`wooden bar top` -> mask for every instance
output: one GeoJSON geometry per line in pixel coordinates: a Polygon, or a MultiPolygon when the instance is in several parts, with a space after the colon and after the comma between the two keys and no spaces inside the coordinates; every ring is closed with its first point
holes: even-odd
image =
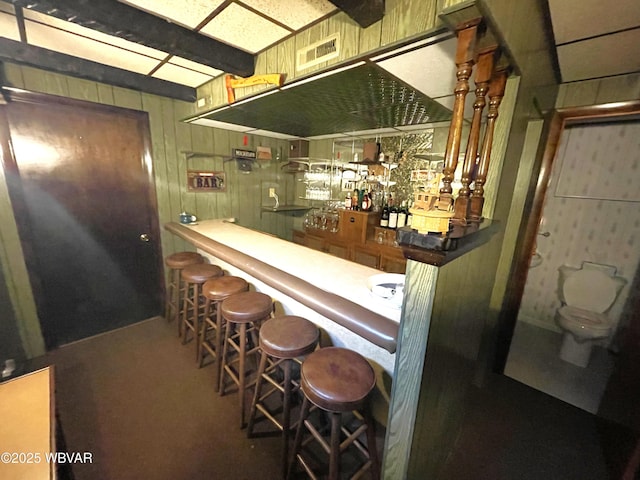
{"type": "Polygon", "coordinates": [[[184,239],[206,252],[240,269],[360,336],[391,353],[395,353],[401,310],[375,299],[366,286],[366,279],[381,272],[377,270],[322,253],[278,238],[221,220],[206,220],[187,226],[172,222],[165,225],[165,229],[184,239]]]}

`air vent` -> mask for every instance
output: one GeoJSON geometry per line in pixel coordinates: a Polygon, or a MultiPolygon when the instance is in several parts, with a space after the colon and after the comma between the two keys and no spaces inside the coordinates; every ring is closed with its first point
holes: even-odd
{"type": "Polygon", "coordinates": [[[297,70],[302,70],[329,60],[338,57],[340,49],[340,37],[338,32],[318,42],[298,50],[297,55],[297,70]]]}

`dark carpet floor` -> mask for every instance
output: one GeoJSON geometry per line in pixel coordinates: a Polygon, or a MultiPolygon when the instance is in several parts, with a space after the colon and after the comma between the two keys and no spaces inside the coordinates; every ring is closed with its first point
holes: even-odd
{"type": "Polygon", "coordinates": [[[279,477],[280,437],[247,439],[245,431],[239,428],[239,411],[236,392],[220,397],[214,389],[215,370],[212,365],[198,370],[195,361],[194,344],[181,345],[176,335],[176,325],[159,317],[60,348],[47,354],[46,362],[55,365],[56,406],[67,452],[91,452],[94,463],[73,465],[73,477],[77,480],[114,479],[176,480],[185,479],[196,480],[275,479],[279,477]]]}

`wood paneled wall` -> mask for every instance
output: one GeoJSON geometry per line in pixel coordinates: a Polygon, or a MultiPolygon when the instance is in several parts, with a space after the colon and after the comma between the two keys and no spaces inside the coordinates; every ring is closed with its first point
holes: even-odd
{"type": "MultiPolygon", "coordinates": [[[[278,213],[261,213],[260,206],[274,199],[262,198],[262,185],[276,186],[279,195],[288,196],[287,201],[293,203],[292,175],[280,173],[280,164],[276,158],[278,153],[286,155],[289,142],[248,135],[248,147],[252,148],[259,145],[271,147],[274,159],[263,163],[250,174],[239,173],[235,162],[224,163],[221,157],[186,159],[183,151],[211,152],[228,155],[233,147],[243,147],[243,135],[236,132],[186,124],[179,121],[193,113],[193,105],[188,103],[9,63],[4,63],[4,76],[7,86],[148,112],[151,132],[153,167],[160,225],[170,221],[177,221],[179,212],[186,210],[202,218],[235,217],[241,225],[254,228],[286,238],[291,235],[293,217],[278,213]],[[187,169],[225,170],[227,177],[227,190],[220,193],[193,193],[187,191],[186,173],[187,169]]],[[[30,357],[41,355],[44,351],[37,315],[4,177],[4,172],[0,172],[0,258],[25,352],[30,357]]],[[[173,235],[162,231],[162,249],[164,255],[180,250],[193,248],[173,235]]]]}

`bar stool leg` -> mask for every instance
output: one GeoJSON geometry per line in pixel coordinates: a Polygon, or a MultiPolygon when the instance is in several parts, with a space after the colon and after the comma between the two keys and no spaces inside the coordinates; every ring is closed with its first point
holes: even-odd
{"type": "Polygon", "coordinates": [[[239,388],[241,416],[240,428],[244,428],[245,424],[245,376],[246,378],[245,369],[246,343],[246,323],[240,323],[240,336],[239,369],[238,375],[239,383],[239,388]]]}
{"type": "Polygon", "coordinates": [[[258,368],[256,384],[251,408],[247,425],[247,431],[249,436],[251,436],[253,431],[253,427],[255,422],[255,418],[257,410],[257,405],[260,399],[261,392],[262,386],[262,376],[266,369],[267,359],[267,354],[263,351],[260,358],[259,368],[258,368]]]}
{"type": "Polygon", "coordinates": [[[370,470],[374,480],[379,480],[380,470],[380,465],[376,445],[377,445],[375,433],[375,426],[370,404],[365,405],[363,414],[365,421],[366,427],[367,449],[369,453],[369,457],[372,464],[370,470]]]}
{"type": "MultiPolygon", "coordinates": [[[[183,339],[183,332],[185,338],[187,333],[182,331],[184,330],[184,325],[187,321],[189,309],[189,302],[190,304],[189,295],[191,286],[187,284],[185,287],[183,295],[183,300],[182,317],[178,323],[178,337],[183,339]]],[[[184,338],[182,344],[187,343],[184,338]]]]}
{"type": "Polygon", "coordinates": [[[341,414],[336,412],[330,412],[330,423],[331,427],[330,442],[330,459],[329,480],[338,480],[340,473],[340,440],[341,414]]]}
{"type": "Polygon", "coordinates": [[[177,269],[170,268],[167,274],[167,285],[168,289],[167,294],[167,300],[165,310],[165,319],[169,322],[175,318],[179,318],[179,309],[180,299],[178,286],[178,282],[180,277],[179,270],[177,269]]]}
{"type": "Polygon", "coordinates": [[[296,431],[296,433],[292,450],[292,455],[290,459],[286,479],[290,480],[292,477],[294,469],[297,463],[297,458],[302,442],[302,436],[305,422],[309,414],[310,407],[310,403],[306,396],[303,396],[303,401],[300,414],[299,421],[296,431]]]}
{"type": "Polygon", "coordinates": [[[224,388],[224,376],[226,365],[226,361],[228,354],[228,350],[229,340],[233,327],[231,324],[227,323],[224,336],[223,345],[222,355],[220,363],[220,372],[218,386],[218,392],[222,397],[225,393],[224,388]]]}
{"type": "Polygon", "coordinates": [[[283,414],[283,419],[282,424],[283,432],[282,465],[282,472],[283,478],[286,474],[289,450],[288,451],[290,432],[290,421],[291,399],[291,380],[292,360],[286,358],[282,365],[284,371],[283,414]]]}
{"type": "Polygon", "coordinates": [[[217,326],[216,341],[216,356],[217,366],[216,364],[217,377],[216,381],[219,383],[222,375],[223,355],[222,357],[223,344],[227,327],[221,312],[221,301],[216,306],[216,322],[217,326]]]}
{"type": "MultiPolygon", "coordinates": [[[[204,342],[206,334],[207,323],[203,317],[199,333],[196,337],[196,360],[200,369],[203,364],[202,348],[202,343],[204,342]]],[[[204,309],[204,317],[208,316],[210,311],[212,302],[209,298],[206,298],[204,309]]]]}

